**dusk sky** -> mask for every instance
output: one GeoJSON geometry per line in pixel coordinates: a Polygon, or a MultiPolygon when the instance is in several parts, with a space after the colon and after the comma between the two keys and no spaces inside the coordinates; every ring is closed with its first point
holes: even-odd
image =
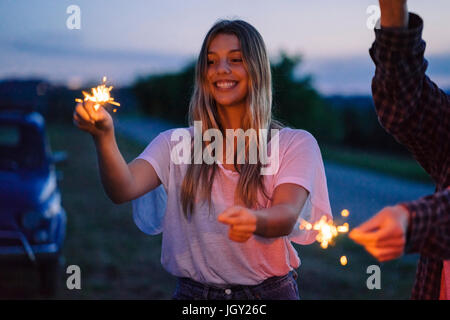
{"type": "MultiPolygon", "coordinates": [[[[190,0],[184,1],[174,0],[158,1],[140,0],[126,1],[114,0],[50,1],[0,0],[0,79],[39,77],[75,87],[88,82],[99,82],[104,74],[116,85],[128,85],[140,75],[176,70],[197,57],[204,35],[216,20],[222,18],[240,18],[254,25],[264,38],[272,61],[276,61],[281,50],[302,55],[304,60],[298,72],[312,74],[317,88],[324,93],[370,93],[370,82],[374,68],[367,52],[374,38],[373,30],[367,29],[366,22],[370,15],[366,12],[367,6],[379,4],[377,0],[334,0],[300,1],[288,0],[268,1],[246,0],[211,1],[190,0]],[[66,27],[67,14],[66,10],[69,5],[78,5],[81,10],[81,30],[71,30],[66,27]]],[[[442,87],[450,89],[450,0],[409,0],[410,11],[418,12],[425,20],[424,38],[428,44],[426,53],[430,66],[428,74],[442,87]]]]}

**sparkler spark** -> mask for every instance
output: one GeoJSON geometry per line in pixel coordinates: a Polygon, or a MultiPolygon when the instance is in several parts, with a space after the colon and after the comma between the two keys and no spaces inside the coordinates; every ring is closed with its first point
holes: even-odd
{"type": "Polygon", "coordinates": [[[345,233],[349,231],[349,227],[348,223],[344,223],[343,225],[339,226],[335,225],[332,220],[327,220],[327,216],[323,215],[318,222],[312,224],[304,220],[301,223],[299,228],[302,230],[304,229],[309,230],[314,230],[319,232],[316,237],[316,241],[318,241],[323,249],[327,249],[328,245],[333,243],[334,238],[338,236],[339,233],[345,233]]]}
{"type": "MultiPolygon", "coordinates": [[[[121,106],[118,102],[114,101],[114,98],[110,96],[110,91],[112,90],[113,86],[106,87],[106,81],[107,79],[105,75],[102,80],[102,84],[94,88],[91,88],[91,94],[84,91],[82,91],[84,96],[84,100],[80,99],[75,99],[76,102],[83,103],[83,101],[92,101],[96,103],[94,106],[95,111],[97,111],[99,107],[104,105],[109,104],[117,106],[121,106]]],[[[116,112],[116,108],[112,111],[116,112]]]]}
{"type": "MultiPolygon", "coordinates": [[[[349,224],[345,223],[339,226],[334,224],[332,219],[327,220],[327,216],[323,215],[319,221],[313,224],[310,223],[305,220],[302,220],[299,227],[300,230],[314,230],[319,232],[316,237],[316,241],[318,241],[323,249],[328,248],[328,245],[333,244],[334,238],[338,236],[339,233],[347,233],[349,230],[349,224]]],[[[345,266],[348,262],[347,257],[345,256],[341,256],[340,261],[341,265],[345,266]]],[[[349,211],[345,208],[340,214],[344,217],[349,217],[349,211]]]]}

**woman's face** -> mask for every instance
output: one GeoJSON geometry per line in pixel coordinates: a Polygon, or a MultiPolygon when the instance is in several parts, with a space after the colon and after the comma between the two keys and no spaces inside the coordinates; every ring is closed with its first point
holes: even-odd
{"type": "Polygon", "coordinates": [[[208,59],[207,78],[209,89],[217,103],[222,106],[234,106],[245,102],[248,92],[248,74],[244,66],[240,49],[240,44],[238,39],[235,35],[225,34],[218,34],[211,42],[208,51],[208,59]]]}

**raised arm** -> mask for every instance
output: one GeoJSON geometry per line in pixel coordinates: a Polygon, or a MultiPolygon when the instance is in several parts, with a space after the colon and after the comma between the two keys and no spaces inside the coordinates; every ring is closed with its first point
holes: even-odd
{"type": "Polygon", "coordinates": [[[376,66],[376,71],[372,83],[372,89],[374,102],[381,125],[401,143],[407,147],[436,182],[444,169],[437,164],[443,164],[447,149],[442,147],[448,145],[449,137],[447,129],[450,124],[450,105],[448,96],[442,91],[426,76],[427,62],[424,58],[425,44],[421,37],[423,26],[422,18],[414,14],[408,14],[406,0],[380,0],[381,18],[381,29],[375,30],[376,39],[370,51],[371,56],[376,66]]]}
{"type": "Polygon", "coordinates": [[[383,28],[406,28],[408,25],[409,16],[408,15],[407,0],[380,0],[379,3],[380,3],[381,17],[380,21],[383,28]]]}
{"type": "Polygon", "coordinates": [[[101,179],[105,192],[112,201],[117,204],[123,203],[134,199],[152,190],[161,184],[161,182],[151,164],[144,160],[137,159],[127,164],[119,150],[115,138],[113,122],[109,113],[101,106],[96,112],[92,102],[89,101],[83,104],[78,104],[75,109],[73,117],[74,123],[78,128],[91,134],[95,143],[101,179]]]}
{"type": "MultiPolygon", "coordinates": [[[[372,85],[374,101],[379,119],[384,128],[409,149],[425,169],[431,174],[437,185],[438,192],[414,201],[402,203],[392,207],[385,207],[373,217],[361,225],[353,229],[349,237],[362,245],[380,261],[387,261],[401,256],[403,252],[418,253],[434,260],[433,264],[439,268],[439,260],[450,258],[450,193],[448,175],[448,159],[450,135],[450,105],[448,96],[437,87],[425,74],[427,63],[423,56],[426,44],[421,38],[423,23],[419,16],[407,13],[406,0],[380,0],[381,12],[381,29],[376,30],[376,40],[370,51],[377,68],[372,85]]],[[[439,278],[432,284],[438,286],[439,278]]]]}

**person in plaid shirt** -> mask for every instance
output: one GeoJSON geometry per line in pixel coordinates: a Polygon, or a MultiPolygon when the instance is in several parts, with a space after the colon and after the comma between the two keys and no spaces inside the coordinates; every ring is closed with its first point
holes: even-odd
{"type": "Polygon", "coordinates": [[[406,0],[380,0],[381,18],[381,28],[375,29],[376,39],[369,52],[376,66],[376,72],[372,84],[373,97],[380,124],[399,142],[407,147],[436,183],[436,193],[417,200],[384,208],[372,218],[351,232],[350,237],[365,247],[367,251],[381,262],[397,258],[404,253],[421,253],[411,299],[450,299],[450,171],[449,161],[450,141],[450,97],[441,90],[425,74],[428,62],[424,59],[425,43],[422,39],[423,22],[419,15],[408,13],[406,0]]]}

